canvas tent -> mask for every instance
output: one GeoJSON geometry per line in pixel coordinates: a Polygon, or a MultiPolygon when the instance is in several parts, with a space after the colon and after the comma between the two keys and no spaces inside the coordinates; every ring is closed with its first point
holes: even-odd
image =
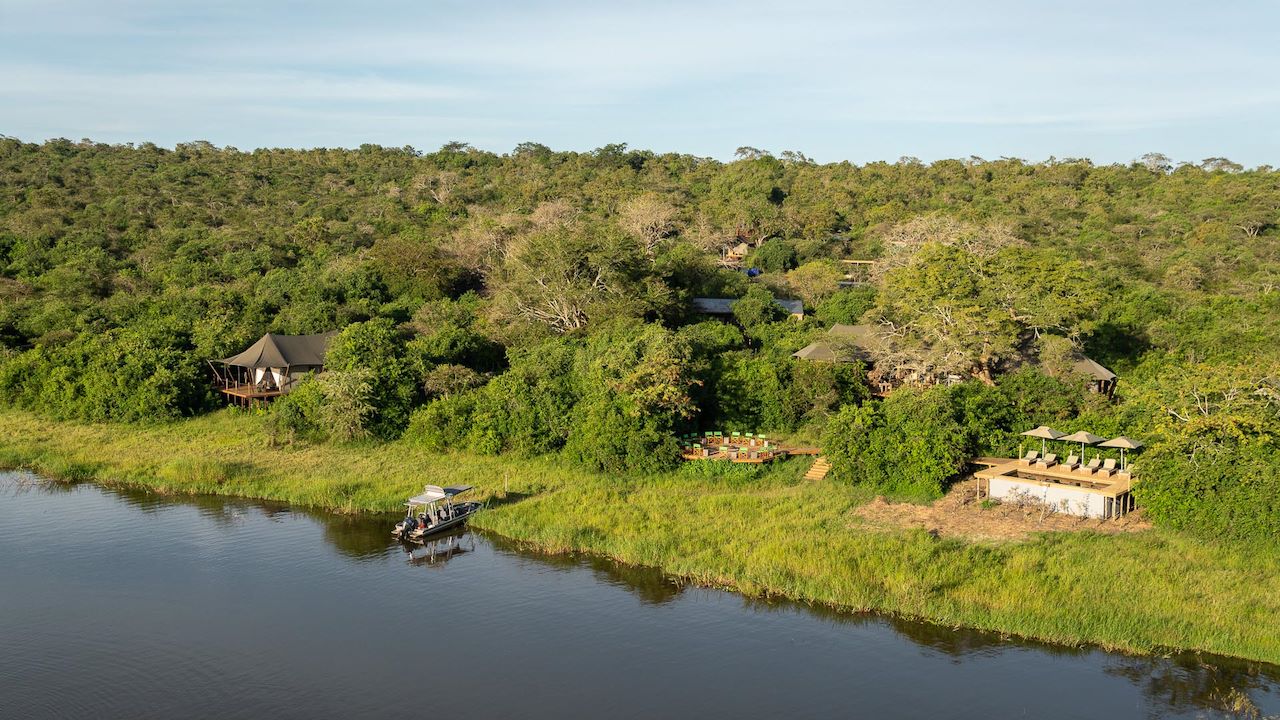
{"type": "Polygon", "coordinates": [[[1106,395],[1109,399],[1114,394],[1118,378],[1116,374],[1090,358],[1077,354],[1074,359],[1073,370],[1078,374],[1092,378],[1090,385],[1090,390],[1106,395]]]}
{"type": "Polygon", "coordinates": [[[883,344],[871,325],[850,325],[836,323],[827,332],[828,339],[820,340],[810,344],[793,354],[797,359],[832,362],[850,362],[857,359],[872,362],[883,344]]]}
{"type": "Polygon", "coordinates": [[[225,377],[220,377],[225,388],[248,386],[261,389],[271,389],[279,393],[286,392],[295,381],[295,374],[322,369],[329,344],[338,331],[320,334],[295,336],[268,333],[242,352],[219,361],[230,370],[225,377]]]}

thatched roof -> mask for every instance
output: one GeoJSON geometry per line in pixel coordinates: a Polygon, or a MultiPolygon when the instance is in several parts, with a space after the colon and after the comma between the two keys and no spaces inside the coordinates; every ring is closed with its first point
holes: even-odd
{"type": "Polygon", "coordinates": [[[1143,447],[1143,443],[1131,439],[1125,436],[1120,436],[1099,444],[1100,447],[1119,448],[1134,450],[1143,447]]]}
{"type": "Polygon", "coordinates": [[[1092,445],[1106,439],[1082,430],[1072,434],[1063,436],[1057,439],[1062,441],[1066,441],[1083,443],[1087,445],[1092,445]]]}
{"type": "Polygon", "coordinates": [[[1055,440],[1063,438],[1065,434],[1043,425],[1020,434],[1031,437],[1051,440],[1055,440]]]}

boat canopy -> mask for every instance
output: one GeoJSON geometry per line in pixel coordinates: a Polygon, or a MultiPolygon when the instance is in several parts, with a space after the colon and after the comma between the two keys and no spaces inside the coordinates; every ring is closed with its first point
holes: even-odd
{"type": "Polygon", "coordinates": [[[468,485],[460,486],[451,486],[443,488],[435,485],[427,485],[424,489],[423,493],[410,498],[406,504],[411,506],[418,505],[427,505],[448,498],[452,497],[471,490],[473,486],[468,485]]]}

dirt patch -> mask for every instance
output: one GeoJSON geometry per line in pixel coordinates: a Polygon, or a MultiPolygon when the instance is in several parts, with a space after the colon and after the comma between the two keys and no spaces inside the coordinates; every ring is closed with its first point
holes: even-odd
{"type": "Polygon", "coordinates": [[[976,499],[972,482],[960,482],[944,497],[928,505],[905,503],[890,503],[881,496],[855,510],[854,514],[872,526],[887,528],[922,528],[937,535],[987,541],[1021,541],[1038,532],[1063,531],[1090,531],[1108,534],[1138,532],[1150,529],[1151,525],[1140,509],[1120,519],[1104,520],[1084,518],[1051,511],[1040,505],[982,502],[976,499]]]}

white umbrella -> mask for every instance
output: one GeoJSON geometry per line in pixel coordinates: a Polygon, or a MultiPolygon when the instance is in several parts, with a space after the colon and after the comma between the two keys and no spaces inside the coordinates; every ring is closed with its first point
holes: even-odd
{"type": "Polygon", "coordinates": [[[1064,434],[1046,426],[1042,425],[1032,430],[1021,433],[1022,435],[1042,439],[1042,455],[1046,454],[1046,440],[1056,440],[1063,437],[1064,434]]]}
{"type": "Polygon", "coordinates": [[[1085,445],[1093,445],[1106,439],[1083,430],[1075,433],[1058,438],[1060,441],[1079,442],[1081,445],[1080,455],[1083,462],[1084,450],[1085,445]]]}
{"type": "Polygon", "coordinates": [[[1123,471],[1126,467],[1125,458],[1125,450],[1135,450],[1144,447],[1142,443],[1131,439],[1125,436],[1119,436],[1105,442],[1100,443],[1098,447],[1108,447],[1119,448],[1121,453],[1121,468],[1123,471]]]}

